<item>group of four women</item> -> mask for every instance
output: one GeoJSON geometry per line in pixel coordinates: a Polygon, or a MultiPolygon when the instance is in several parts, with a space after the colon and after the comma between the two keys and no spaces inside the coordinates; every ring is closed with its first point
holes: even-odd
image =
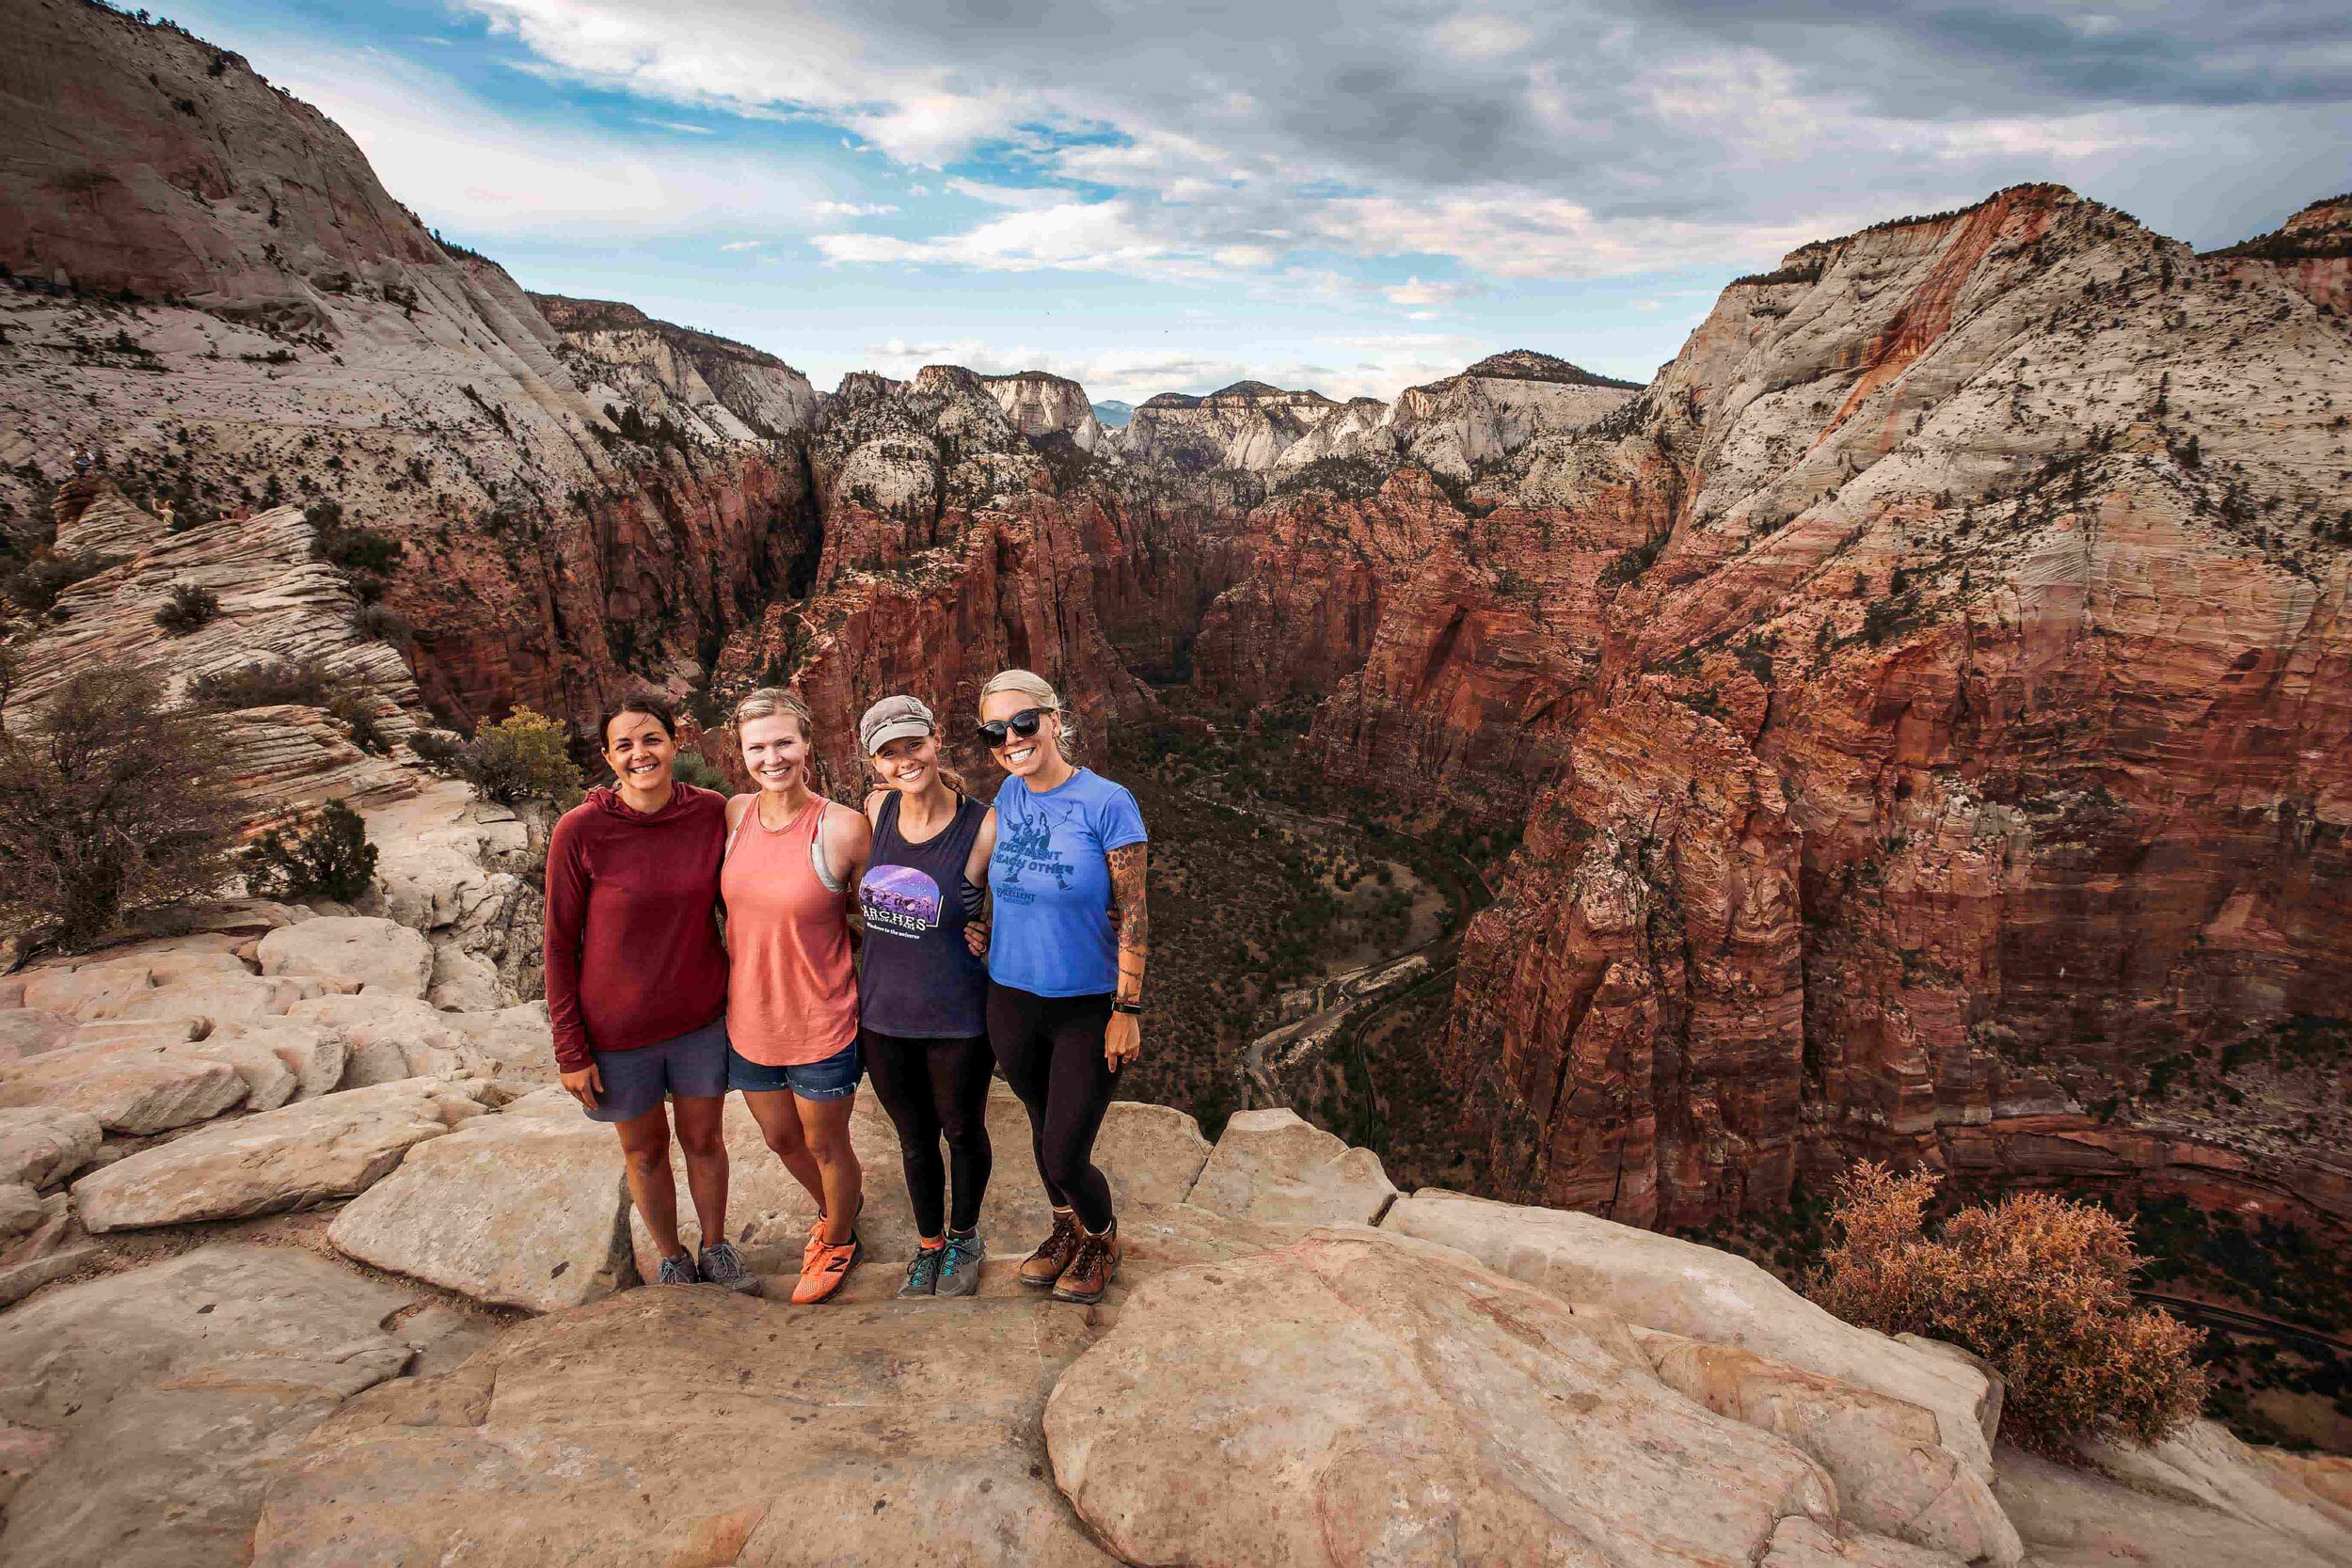
{"type": "Polygon", "coordinates": [[[755,791],[730,798],[675,781],[676,725],[665,703],[633,698],[606,715],[601,741],[615,780],[563,816],[552,832],[547,868],[546,990],[562,1082],[594,1118],[617,1126],[632,1199],[661,1255],[660,1282],[756,1287],[726,1232],[728,1166],[721,1121],[725,1093],[740,1091],[768,1145],[817,1205],[792,1300],[824,1301],[859,1259],[863,1175],[848,1130],[861,1076],[868,1075],[896,1129],[919,1239],[900,1295],[970,1295],[986,1248],[977,1227],[993,1161],[985,1116],[992,1069],[1000,1069],[1027,1111],[1038,1169],[1054,1212],[1049,1234],[1019,1268],[1022,1282],[1076,1302],[1097,1300],[1118,1268],[1120,1245],[1109,1189],[1090,1152],[1121,1067],[1137,1054],[1147,937],[1145,828],[1132,794],[1071,760],[1075,732],[1050,684],[1013,669],[986,683],[978,703],[979,738],[1007,776],[990,807],[970,797],[942,763],[934,713],[912,695],[876,702],[859,722],[860,748],[878,781],[860,813],[829,800],[814,787],[814,721],[802,699],[779,688],[753,691],[734,710],[735,730],[755,791]],[[703,1243],[694,1256],[680,1242],[669,1146],[674,1122],[703,1243]],[[863,974],[853,957],[853,927],[863,929],[863,974]]]}

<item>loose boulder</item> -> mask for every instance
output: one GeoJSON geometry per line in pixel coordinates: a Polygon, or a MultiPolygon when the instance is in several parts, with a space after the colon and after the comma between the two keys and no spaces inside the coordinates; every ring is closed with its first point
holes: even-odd
{"type": "Polygon", "coordinates": [[[513,1329],[453,1374],[371,1390],[312,1433],[270,1488],[252,1541],[255,1568],[340,1568],[355,1562],[462,1562],[480,1568],[662,1564],[914,1563],[1090,1568],[1109,1563],[1054,1490],[1037,1424],[1045,1386],[1083,1344],[1083,1313],[1037,1300],[847,1303],[798,1314],[711,1288],[637,1290],[513,1329]]]}
{"type": "Polygon", "coordinates": [[[1986,1482],[1940,1444],[1938,1418],[1924,1407],[1778,1363],[1741,1350],[1639,1328],[1633,1335],[1664,1384],[1708,1409],[1785,1438],[1821,1465],[1836,1483],[1842,1516],[1849,1526],[1950,1554],[1963,1560],[2010,1568],[2023,1559],[2023,1545],[1986,1482]]]}
{"type": "Polygon", "coordinates": [[[149,1046],[100,1052],[53,1051],[0,1070],[0,1109],[25,1108],[86,1112],[109,1132],[126,1135],[148,1135],[208,1119],[243,1102],[248,1090],[245,1078],[230,1064],[186,1053],[175,1046],[149,1046]]]}
{"type": "Polygon", "coordinates": [[[1047,1402],[1043,1425],[1057,1482],[1112,1551],[1129,1562],[1394,1562],[1755,1563],[1782,1518],[1799,1514],[1836,1528],[1835,1491],[1816,1465],[1786,1443],[1701,1409],[1660,1384],[1619,1323],[1422,1246],[1361,1232],[1319,1232],[1281,1250],[1169,1272],[1130,1296],[1113,1331],[1065,1372],[1047,1402]]]}
{"type": "Polygon", "coordinates": [[[72,1188],[82,1223],[93,1232],[278,1212],[362,1192],[395,1167],[409,1148],[485,1113],[485,1085],[419,1078],[322,1097],[215,1127],[139,1151],[80,1179],[72,1188]]]}
{"type": "Polygon", "coordinates": [[[0,1183],[20,1182],[41,1188],[65,1179],[97,1153],[103,1134],[96,1117],[80,1110],[34,1106],[0,1110],[0,1183]]]}
{"type": "Polygon", "coordinates": [[[399,1168],[347,1205],[329,1227],[329,1241],[347,1256],[489,1302],[543,1312],[584,1305],[637,1281],[626,1220],[628,1202],[618,1142],[608,1126],[585,1119],[575,1099],[559,1087],[538,1090],[494,1115],[472,1118],[450,1135],[412,1148],[399,1168]]]}
{"type": "Polygon", "coordinates": [[[1309,1124],[1289,1109],[1236,1112],[1230,1119],[1194,1185],[1189,1202],[1217,1212],[1263,1223],[1288,1223],[1305,1226],[1375,1223],[1397,1194],[1375,1154],[1309,1124]]]}
{"type": "Polygon", "coordinates": [[[1997,1418],[1996,1395],[1983,1374],[1959,1358],[1929,1354],[1835,1318],[1743,1258],[1573,1212],[1500,1204],[1452,1193],[1425,1190],[1396,1201],[1381,1228],[1440,1242],[1467,1252],[1488,1267],[1571,1301],[1601,1305],[1632,1323],[1710,1343],[1730,1345],[1843,1383],[1876,1390],[1936,1412],[1940,1443],[1982,1479],[1992,1472],[1989,1419],[1997,1418]]]}
{"type": "Polygon", "coordinates": [[[389,920],[364,916],[325,916],[270,931],[261,941],[257,952],[264,975],[315,976],[339,990],[417,999],[425,997],[433,976],[434,954],[423,934],[389,920]]]}

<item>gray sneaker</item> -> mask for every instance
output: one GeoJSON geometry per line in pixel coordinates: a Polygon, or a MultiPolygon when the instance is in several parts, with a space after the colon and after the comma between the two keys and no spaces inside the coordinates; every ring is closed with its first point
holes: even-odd
{"type": "Polygon", "coordinates": [[[969,1235],[958,1235],[950,1230],[941,1250],[944,1256],[938,1271],[936,1295],[959,1297],[975,1294],[980,1283],[980,1264],[986,1254],[985,1242],[977,1231],[969,1235]]]}
{"type": "Polygon", "coordinates": [[[700,1282],[701,1278],[691,1256],[682,1253],[675,1257],[661,1259],[659,1271],[659,1283],[664,1285],[688,1285],[700,1282]]]}
{"type": "Polygon", "coordinates": [[[723,1239],[700,1251],[696,1265],[702,1281],[719,1284],[739,1293],[757,1293],[760,1288],[759,1279],[746,1268],[733,1244],[723,1239]]]}
{"type": "Polygon", "coordinates": [[[901,1298],[932,1296],[939,1278],[942,1262],[946,1249],[943,1247],[919,1247],[909,1266],[905,1281],[897,1293],[901,1298]]]}

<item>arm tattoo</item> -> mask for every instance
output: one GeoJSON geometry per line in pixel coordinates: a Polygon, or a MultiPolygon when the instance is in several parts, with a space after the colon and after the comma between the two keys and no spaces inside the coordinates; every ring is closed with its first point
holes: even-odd
{"type": "Polygon", "coordinates": [[[1118,942],[1121,950],[1143,958],[1149,951],[1147,892],[1147,845],[1138,843],[1107,851],[1115,904],[1119,913],[1118,942]]]}

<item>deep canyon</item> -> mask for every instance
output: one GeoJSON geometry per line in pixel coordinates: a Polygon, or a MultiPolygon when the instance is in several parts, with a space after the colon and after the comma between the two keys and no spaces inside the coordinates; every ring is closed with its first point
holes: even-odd
{"type": "MultiPolygon", "coordinates": [[[[1309,703],[1305,756],[1406,823],[1440,810],[1518,841],[1466,935],[1445,1021],[1422,1044],[1454,1097],[1488,1195],[1669,1227],[1775,1209],[1860,1156],[1924,1161],[1978,1180],[2160,1191],[2331,1227],[2352,1219],[2343,1062],[2277,1053],[2222,1084],[2203,1068],[2250,1040],[2316,1037],[2352,1010],[2352,197],[2314,203],[2275,233],[2203,256],[2066,188],[2035,184],[1810,245],[1727,288],[1677,357],[1639,388],[1514,350],[1384,404],[1243,383],[1208,396],[1155,396],[1110,431],[1075,382],[930,366],[907,382],[859,373],[826,394],[776,356],[609,303],[527,293],[492,260],[437,241],[329,120],[199,39],[71,0],[21,0],[0,77],[0,519],[10,565],[51,548],[78,448],[130,501],[176,522],[326,501],[403,546],[381,596],[407,645],[352,657],[408,724],[471,725],[525,705],[578,723],[633,684],[716,705],[759,680],[795,683],[834,738],[875,696],[907,689],[955,714],[1006,664],[1044,671],[1100,740],[1153,722],[1172,688],[1222,715],[1309,703]]],[[[837,788],[854,780],[838,742],[824,756],[837,788]]]]}

